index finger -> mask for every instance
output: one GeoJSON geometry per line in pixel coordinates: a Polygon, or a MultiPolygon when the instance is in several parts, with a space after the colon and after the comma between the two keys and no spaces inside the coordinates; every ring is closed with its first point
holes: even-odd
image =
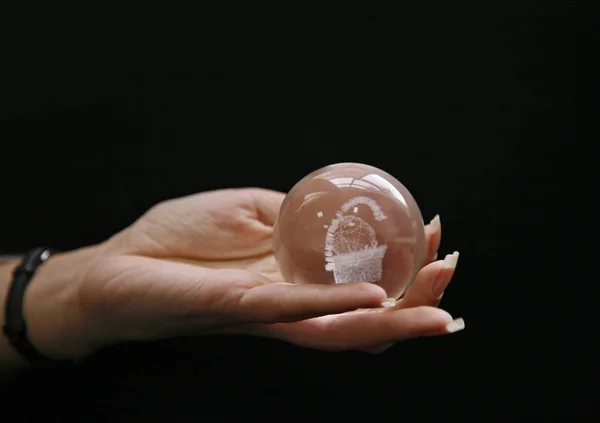
{"type": "Polygon", "coordinates": [[[424,261],[422,265],[423,267],[437,259],[437,255],[441,242],[442,229],[441,228],[441,221],[439,215],[436,215],[430,222],[429,224],[425,225],[425,250],[424,261]]]}
{"type": "Polygon", "coordinates": [[[273,226],[277,217],[280,208],[286,194],[280,192],[261,188],[251,188],[246,191],[250,194],[255,206],[258,220],[269,226],[273,226]]]}

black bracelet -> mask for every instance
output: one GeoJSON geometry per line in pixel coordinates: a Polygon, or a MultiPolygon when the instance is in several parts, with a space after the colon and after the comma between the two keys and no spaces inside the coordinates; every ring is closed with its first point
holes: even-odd
{"type": "Polygon", "coordinates": [[[13,271],[13,279],[6,299],[5,320],[3,331],[12,346],[24,357],[34,364],[39,365],[45,365],[59,363],[56,361],[48,358],[39,353],[29,340],[27,334],[27,326],[23,311],[23,305],[25,292],[36,271],[52,254],[52,250],[45,248],[36,248],[25,254],[20,265],[13,271]]]}

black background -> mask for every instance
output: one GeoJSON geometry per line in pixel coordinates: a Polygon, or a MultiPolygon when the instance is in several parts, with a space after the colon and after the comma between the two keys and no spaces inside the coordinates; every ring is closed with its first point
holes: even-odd
{"type": "Polygon", "coordinates": [[[467,330],[453,336],[400,343],[382,356],[321,353],[262,339],[212,338],[119,346],[67,370],[33,374],[3,393],[13,406],[26,399],[25,417],[42,416],[44,421],[234,421],[238,419],[337,421],[367,419],[421,420],[434,414],[472,416],[484,421],[509,421],[520,416],[591,416],[578,370],[586,350],[567,340],[566,304],[553,297],[576,278],[578,221],[587,219],[572,207],[586,200],[575,193],[585,185],[566,164],[575,151],[575,44],[573,7],[548,3],[459,3],[426,2],[338,8],[290,3],[151,7],[59,7],[4,9],[0,15],[1,54],[0,61],[0,180],[3,184],[0,212],[0,251],[17,252],[42,244],[68,249],[102,241],[127,225],[157,201],[205,190],[229,187],[259,186],[286,191],[304,175],[324,165],[351,160],[375,165],[397,176],[414,194],[426,219],[440,213],[444,229],[442,253],[461,251],[459,269],[444,298],[443,307],[466,320],[467,330]]]}

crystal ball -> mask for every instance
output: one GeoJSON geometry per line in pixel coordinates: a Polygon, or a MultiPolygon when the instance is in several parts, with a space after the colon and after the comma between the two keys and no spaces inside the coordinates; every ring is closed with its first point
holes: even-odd
{"type": "Polygon", "coordinates": [[[390,298],[398,298],[403,295],[414,279],[421,266],[425,248],[424,222],[419,207],[408,189],[395,178],[384,171],[369,165],[354,163],[341,163],[324,167],[311,173],[299,181],[289,192],[282,203],[275,225],[273,242],[274,252],[281,274],[286,282],[297,284],[307,283],[330,284],[365,282],[377,284],[385,290],[390,298]]]}

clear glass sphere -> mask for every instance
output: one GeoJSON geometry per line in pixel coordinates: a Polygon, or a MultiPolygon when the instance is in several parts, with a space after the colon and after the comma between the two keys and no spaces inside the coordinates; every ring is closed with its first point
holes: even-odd
{"type": "Polygon", "coordinates": [[[385,289],[389,297],[396,298],[402,296],[414,279],[422,263],[425,246],[424,222],[419,207],[410,192],[394,177],[379,169],[368,165],[353,163],[342,163],[328,166],[311,173],[298,182],[289,192],[282,204],[275,226],[273,243],[275,256],[282,275],[288,283],[311,283],[326,284],[364,282],[376,283],[385,289]]]}

